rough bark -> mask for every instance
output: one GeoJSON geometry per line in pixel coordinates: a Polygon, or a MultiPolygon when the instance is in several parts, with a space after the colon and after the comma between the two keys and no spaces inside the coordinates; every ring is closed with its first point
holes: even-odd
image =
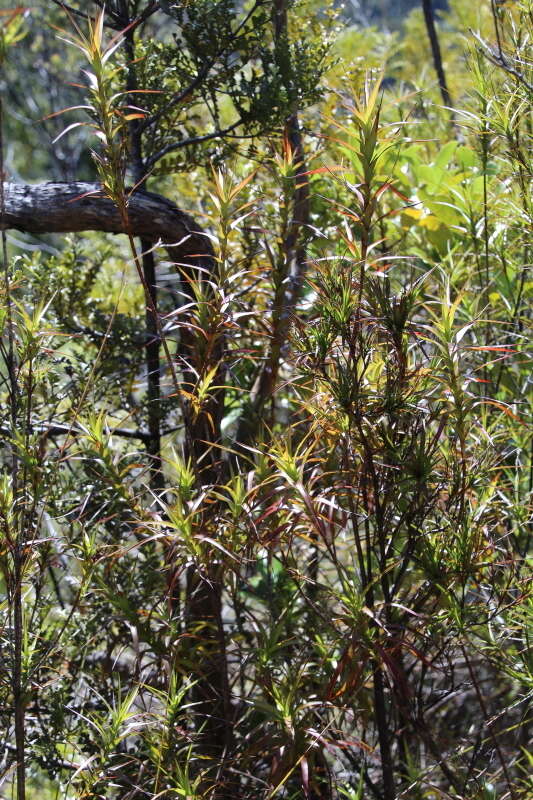
{"type": "MultiPolygon", "coordinates": [[[[66,233],[89,231],[97,231],[113,233],[126,233],[123,223],[113,202],[102,195],[99,184],[82,182],[64,183],[49,183],[31,185],[5,183],[5,212],[0,223],[0,228],[17,230],[35,234],[66,233]]],[[[153,241],[160,241],[171,251],[173,261],[190,263],[201,257],[209,257],[212,251],[209,242],[191,216],[180,210],[172,201],[152,192],[138,192],[130,198],[128,209],[131,234],[153,241]]]]}

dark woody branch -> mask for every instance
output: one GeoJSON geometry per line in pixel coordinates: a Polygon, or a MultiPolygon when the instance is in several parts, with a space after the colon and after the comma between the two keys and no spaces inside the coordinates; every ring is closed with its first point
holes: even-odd
{"type": "MultiPolygon", "coordinates": [[[[85,431],[67,424],[55,423],[47,423],[42,421],[31,427],[33,432],[42,437],[47,438],[52,438],[56,436],[83,436],[85,431]]],[[[132,429],[115,427],[108,430],[109,436],[117,436],[121,438],[132,439],[138,440],[147,443],[150,439],[151,434],[147,431],[132,429]]],[[[180,425],[170,429],[161,431],[161,436],[168,435],[180,429],[180,425]]],[[[0,436],[8,438],[11,434],[7,428],[0,427],[0,436]]],[[[0,442],[0,447],[3,443],[4,442],[0,442]]]]}
{"type": "MultiPolygon", "coordinates": [[[[75,182],[71,183],[43,183],[34,185],[5,183],[5,208],[0,228],[17,230],[35,234],[68,233],[87,231],[98,231],[118,234],[127,233],[124,224],[113,202],[101,194],[100,185],[96,183],[75,182]]],[[[210,258],[211,252],[209,241],[200,228],[189,215],[182,211],[171,201],[157,194],[146,192],[138,192],[130,197],[128,208],[130,234],[155,242],[159,241],[170,250],[172,260],[178,262],[195,261],[199,258],[210,258]]]]}

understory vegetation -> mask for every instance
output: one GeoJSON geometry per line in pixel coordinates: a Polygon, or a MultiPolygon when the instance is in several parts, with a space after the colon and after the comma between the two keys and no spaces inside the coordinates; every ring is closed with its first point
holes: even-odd
{"type": "Polygon", "coordinates": [[[2,234],[0,377],[0,797],[21,800],[182,798],[188,800],[523,800],[533,796],[531,734],[533,682],[531,548],[531,305],[533,14],[532,1],[467,3],[453,0],[438,15],[428,2],[415,6],[396,33],[349,24],[340,10],[312,0],[216,0],[73,2],[0,10],[0,215],[2,234]],[[14,221],[12,184],[98,182],[99,194],[71,200],[60,228],[14,221]],[[152,235],[133,218],[133,199],[144,194],[188,225],[190,236],[152,235]],[[94,225],[68,228],[77,202],[94,204],[94,225]],[[99,198],[116,208],[117,229],[98,216],[99,198]]]}

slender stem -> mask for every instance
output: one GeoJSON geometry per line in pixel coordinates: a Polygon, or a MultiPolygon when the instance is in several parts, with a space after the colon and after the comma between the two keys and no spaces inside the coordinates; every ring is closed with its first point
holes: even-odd
{"type": "Polygon", "coordinates": [[[435,70],[438,78],[441,95],[444,103],[447,107],[451,108],[453,104],[447,84],[442,58],[441,49],[435,24],[432,0],[422,0],[424,16],[428,35],[430,42],[435,70]]]}
{"type": "MultiPolygon", "coordinates": [[[[148,451],[152,461],[152,480],[155,488],[162,488],[163,484],[161,468],[161,422],[160,361],[160,341],[157,331],[157,325],[151,312],[147,308],[146,317],[146,331],[147,335],[146,350],[147,384],[147,409],[149,440],[148,445],[148,451]]],[[[157,299],[157,291],[155,269],[155,261],[152,251],[148,252],[151,243],[146,240],[142,239],[141,244],[142,249],[143,271],[150,293],[153,306],[158,314],[157,299]]]]}
{"type": "Polygon", "coordinates": [[[20,515],[18,478],[19,464],[17,449],[14,442],[17,431],[18,409],[18,385],[15,361],[15,339],[13,317],[13,306],[8,258],[6,233],[4,225],[5,211],[5,183],[3,125],[3,99],[0,95],[0,210],[3,270],[6,311],[6,324],[8,335],[8,343],[6,357],[9,384],[10,428],[9,445],[11,452],[12,490],[14,516],[13,579],[13,596],[12,605],[14,636],[12,690],[14,701],[16,765],[16,780],[17,800],[25,800],[26,792],[25,711],[22,662],[23,632],[22,582],[24,555],[24,529],[22,516],[20,515]],[[18,521],[22,522],[19,529],[18,521]]]}
{"type": "MultiPolygon", "coordinates": [[[[147,445],[148,453],[150,457],[151,481],[153,489],[157,491],[164,488],[164,481],[161,466],[161,393],[160,378],[161,374],[160,353],[160,339],[157,326],[158,306],[155,260],[152,248],[153,242],[141,237],[142,265],[143,273],[155,314],[147,306],[145,319],[146,331],[146,349],[145,353],[147,374],[147,410],[149,438],[147,445]]],[[[134,183],[146,189],[145,173],[142,142],[142,130],[139,120],[135,119],[129,122],[130,140],[130,149],[134,183]]],[[[127,89],[133,93],[137,90],[138,84],[135,66],[135,30],[131,28],[126,32],[125,45],[128,60],[127,89]]],[[[127,15],[127,3],[123,3],[123,13],[127,15]]],[[[131,102],[135,103],[135,94],[131,95],[131,102]]],[[[129,18],[125,24],[131,24],[129,18]]]]}
{"type": "Polygon", "coordinates": [[[485,724],[487,728],[498,756],[509,793],[512,799],[515,800],[516,796],[510,777],[505,756],[504,755],[499,742],[493,730],[488,711],[477,679],[470,660],[467,653],[466,647],[462,645],[462,651],[469,674],[483,715],[485,724]]]}
{"type": "MultiPolygon", "coordinates": [[[[157,334],[162,344],[165,355],[171,373],[172,381],[176,392],[179,396],[180,388],[173,358],[170,353],[169,347],[163,332],[160,318],[154,303],[154,299],[142,267],[142,263],[132,233],[128,231],[127,235],[130,249],[139,278],[144,291],[147,308],[153,319],[156,327],[157,334]]],[[[127,218],[124,221],[126,227],[128,223],[127,218]]]]}

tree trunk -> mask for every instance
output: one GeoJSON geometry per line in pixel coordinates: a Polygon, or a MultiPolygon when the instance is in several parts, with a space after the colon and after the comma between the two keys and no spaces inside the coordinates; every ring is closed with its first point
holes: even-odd
{"type": "MultiPolygon", "coordinates": [[[[283,352],[287,342],[291,320],[303,282],[306,262],[305,229],[309,223],[310,209],[309,180],[297,107],[295,103],[292,112],[285,120],[284,137],[292,152],[295,166],[295,185],[291,221],[280,243],[285,263],[285,274],[276,291],[273,307],[271,338],[269,353],[252,394],[250,403],[239,424],[237,436],[237,446],[251,444],[264,421],[264,413],[267,403],[272,400],[283,358],[283,352]]],[[[288,43],[288,0],[274,0],[272,12],[273,31],[276,47],[284,50],[288,43]]],[[[290,91],[290,75],[281,75],[290,91]]],[[[272,425],[274,420],[272,416],[268,423],[272,425]]]]}

